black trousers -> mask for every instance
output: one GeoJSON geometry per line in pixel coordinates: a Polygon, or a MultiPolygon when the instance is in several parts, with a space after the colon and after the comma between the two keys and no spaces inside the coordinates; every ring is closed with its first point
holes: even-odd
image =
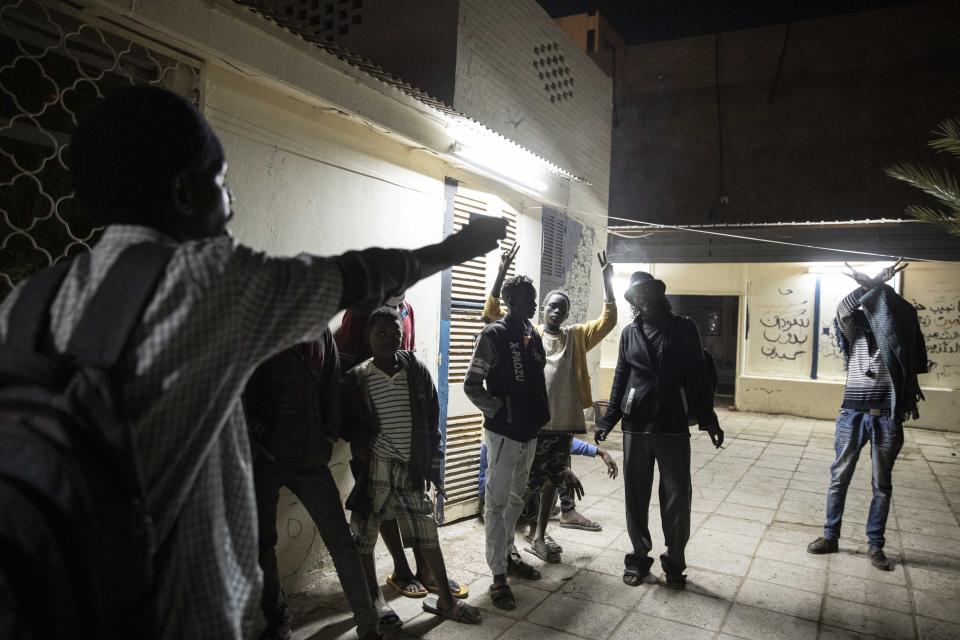
{"type": "Polygon", "coordinates": [[[686,568],[684,553],[690,534],[692,491],[690,468],[691,454],[689,434],[670,435],[624,432],[624,476],[627,529],[634,551],[625,555],[625,569],[644,575],[654,563],[649,556],[652,546],[648,522],[648,514],[653,482],[655,463],[660,472],[659,493],[660,511],[665,542],[667,549],[660,557],[663,570],[669,575],[681,575],[686,568]]]}
{"type": "Polygon", "coordinates": [[[275,548],[278,538],[276,529],[277,507],[280,487],[285,486],[297,496],[315,523],[321,537],[331,556],[341,585],[353,612],[359,629],[365,632],[376,628],[378,617],[367,586],[359,554],[340,502],[340,493],[329,469],[325,466],[308,473],[289,473],[255,461],[253,470],[258,514],[259,544],[259,562],[264,578],[261,607],[268,624],[276,627],[288,619],[286,600],[281,588],[275,548]]]}

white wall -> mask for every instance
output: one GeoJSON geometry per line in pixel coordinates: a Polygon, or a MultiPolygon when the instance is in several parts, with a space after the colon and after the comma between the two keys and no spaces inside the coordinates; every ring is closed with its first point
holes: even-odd
{"type": "MultiPolygon", "coordinates": [[[[666,282],[668,293],[699,295],[741,295],[739,318],[736,406],[741,410],[789,414],[826,419],[834,418],[842,401],[845,373],[841,356],[835,344],[832,323],[838,301],[857,286],[835,266],[806,263],[771,264],[618,264],[616,285],[618,297],[623,295],[631,271],[647,270],[666,282]],[[817,279],[820,283],[820,322],[814,323],[817,279]],[[817,379],[811,378],[815,340],[817,344],[817,379]]],[[[902,282],[892,283],[916,306],[928,348],[931,372],[919,378],[926,400],[920,404],[920,419],[907,425],[960,432],[960,298],[960,263],[913,263],[903,274],[902,282]]],[[[603,344],[601,378],[603,397],[608,397],[616,360],[617,340],[612,336],[603,344]]],[[[621,327],[631,321],[626,303],[622,301],[621,327]]]]}
{"type": "MultiPolygon", "coordinates": [[[[420,154],[413,154],[360,124],[313,109],[308,103],[277,93],[237,74],[211,67],[207,76],[206,113],[224,144],[229,165],[228,180],[236,196],[235,217],[230,229],[241,242],[280,256],[306,252],[324,255],[379,245],[411,248],[441,240],[443,225],[443,198],[442,165],[420,154]]],[[[331,567],[312,521],[294,496],[283,490],[278,513],[278,557],[285,586],[295,589],[308,583],[318,569],[331,567]]],[[[407,296],[417,312],[417,354],[436,376],[439,336],[440,279],[438,274],[412,287],[407,296]]],[[[337,447],[331,467],[343,498],[353,484],[346,463],[350,455],[343,442],[337,447]]]]}
{"type": "Polygon", "coordinates": [[[594,186],[572,185],[575,191],[567,207],[605,214],[609,181],[612,108],[612,82],[602,71],[533,0],[460,0],[460,17],[454,107],[565,169],[589,180],[594,186]],[[550,57],[563,56],[563,62],[546,69],[562,66],[570,70],[566,78],[573,78],[573,98],[553,103],[543,84],[557,81],[558,77],[538,78],[543,69],[532,64],[548,54],[535,54],[534,46],[557,43],[558,50],[549,52],[550,57]]]}

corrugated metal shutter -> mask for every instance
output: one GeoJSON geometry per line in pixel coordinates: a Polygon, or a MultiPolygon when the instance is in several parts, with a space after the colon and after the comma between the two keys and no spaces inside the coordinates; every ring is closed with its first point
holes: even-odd
{"type": "Polygon", "coordinates": [[[547,292],[562,287],[564,276],[564,259],[566,228],[566,217],[544,207],[542,218],[542,244],[540,286],[540,295],[545,296],[547,292]]]}
{"type": "MultiPolygon", "coordinates": [[[[446,443],[445,482],[447,497],[444,503],[445,520],[450,521],[477,513],[478,503],[479,450],[482,437],[482,414],[478,412],[461,414],[448,414],[446,443]]],[[[484,326],[481,315],[487,293],[486,284],[487,260],[485,256],[453,267],[451,283],[450,345],[448,382],[451,386],[462,385],[472,353],[476,336],[484,326]]],[[[471,215],[500,214],[509,221],[505,246],[512,246],[517,240],[517,212],[494,196],[487,197],[475,191],[464,193],[461,189],[454,197],[454,232],[469,222],[471,215]]]]}

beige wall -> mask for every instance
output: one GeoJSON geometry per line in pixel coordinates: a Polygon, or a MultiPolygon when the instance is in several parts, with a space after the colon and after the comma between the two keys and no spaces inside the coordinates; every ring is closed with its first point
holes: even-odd
{"type": "MultiPolygon", "coordinates": [[[[827,419],[834,418],[842,400],[845,375],[841,356],[835,347],[832,324],[837,302],[856,286],[835,264],[805,263],[770,264],[618,264],[616,289],[621,297],[632,270],[648,270],[667,283],[668,293],[702,295],[740,295],[736,406],[741,410],[789,414],[827,419]],[[820,321],[818,327],[813,321],[818,277],[820,282],[820,321]],[[815,340],[817,344],[817,380],[811,378],[815,340]],[[749,308],[749,332],[746,316],[749,308]]],[[[920,404],[920,419],[908,423],[912,426],[960,432],[960,320],[960,263],[913,263],[893,285],[916,306],[928,348],[931,372],[920,377],[926,400],[920,404]]],[[[619,332],[604,342],[599,384],[603,390],[602,397],[609,397],[619,332]]],[[[631,320],[626,303],[621,301],[621,328],[631,320]]]]}

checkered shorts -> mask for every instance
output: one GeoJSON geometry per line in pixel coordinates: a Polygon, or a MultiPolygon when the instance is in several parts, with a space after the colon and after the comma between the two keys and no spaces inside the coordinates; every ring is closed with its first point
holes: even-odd
{"type": "Polygon", "coordinates": [[[381,522],[396,516],[405,546],[426,549],[439,548],[439,542],[433,501],[423,489],[412,489],[406,464],[399,460],[382,458],[374,454],[369,469],[368,494],[371,508],[367,517],[362,517],[355,511],[350,523],[358,540],[358,549],[361,554],[374,552],[381,522]]]}
{"type": "Polygon", "coordinates": [[[530,473],[527,490],[527,494],[539,491],[548,479],[557,489],[565,483],[565,471],[570,468],[571,462],[570,448],[572,443],[573,434],[561,434],[541,433],[537,439],[536,449],[530,473]]]}

